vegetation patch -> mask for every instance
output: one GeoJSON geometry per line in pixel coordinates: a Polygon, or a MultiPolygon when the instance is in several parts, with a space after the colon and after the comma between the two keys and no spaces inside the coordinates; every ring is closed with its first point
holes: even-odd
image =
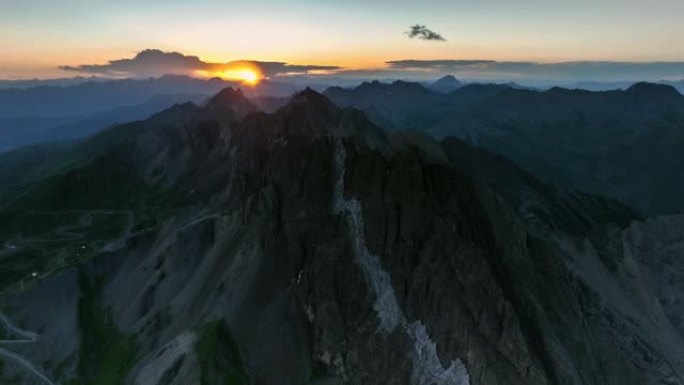
{"type": "Polygon", "coordinates": [[[100,298],[102,282],[98,279],[92,280],[82,272],[79,276],[80,293],[78,314],[80,327],[82,335],[79,352],[78,371],[78,378],[70,382],[69,385],[123,385],[127,376],[136,361],[137,349],[134,337],[122,334],[112,322],[109,311],[103,308],[100,303],[100,298]]]}
{"type": "Polygon", "coordinates": [[[199,328],[197,332],[198,337],[195,343],[195,348],[200,365],[201,373],[201,385],[236,385],[249,384],[249,378],[244,368],[238,345],[232,336],[227,325],[221,320],[208,323],[199,328]]]}
{"type": "Polygon", "coordinates": [[[36,280],[41,279],[60,269],[85,261],[95,255],[102,247],[115,240],[127,235],[131,219],[128,212],[92,212],[87,211],[67,211],[45,212],[26,211],[0,212],[0,293],[6,293],[17,289],[26,288],[36,280]]]}

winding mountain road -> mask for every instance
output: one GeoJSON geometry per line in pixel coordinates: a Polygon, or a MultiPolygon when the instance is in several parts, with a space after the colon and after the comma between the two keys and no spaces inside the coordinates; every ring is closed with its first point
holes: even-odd
{"type": "MultiPolygon", "coordinates": [[[[93,221],[92,214],[126,214],[128,221],[122,235],[118,238],[109,242],[101,251],[110,251],[115,249],[124,242],[132,235],[132,231],[134,224],[134,213],[130,210],[70,210],[53,212],[45,211],[30,211],[30,213],[41,214],[53,214],[80,213],[84,215],[79,224],[62,226],[54,230],[54,234],[62,239],[73,240],[80,240],[86,238],[85,234],[78,232],[81,228],[90,226],[93,221]]],[[[28,359],[17,353],[2,346],[13,346],[34,343],[39,340],[39,335],[33,332],[22,329],[14,325],[8,317],[0,310],[0,322],[1,326],[6,332],[8,336],[15,336],[18,338],[0,340],[0,358],[5,358],[16,362],[23,366],[35,376],[48,385],[59,385],[54,382],[42,371],[28,359]]],[[[29,239],[24,240],[30,242],[53,241],[50,239],[29,239]]]]}
{"type": "MultiPolygon", "coordinates": [[[[39,338],[37,334],[30,331],[24,330],[17,327],[0,311],[0,321],[6,332],[10,335],[15,335],[19,337],[18,339],[6,340],[0,340],[0,345],[10,345],[27,344],[36,342],[39,338]]],[[[15,361],[22,365],[34,375],[39,378],[48,385],[58,385],[48,378],[45,374],[26,358],[14,352],[1,347],[0,348],[0,357],[5,357],[15,361]]]]}

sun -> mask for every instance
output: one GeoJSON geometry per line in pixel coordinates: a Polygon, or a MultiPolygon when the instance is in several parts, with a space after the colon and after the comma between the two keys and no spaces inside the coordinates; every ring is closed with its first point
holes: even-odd
{"type": "Polygon", "coordinates": [[[225,67],[219,70],[211,71],[200,70],[195,72],[196,76],[205,78],[216,77],[226,80],[233,81],[238,81],[246,85],[253,86],[257,85],[264,77],[262,72],[257,66],[242,65],[240,66],[233,66],[225,67]]]}
{"type": "Polygon", "coordinates": [[[259,73],[258,75],[256,71],[249,69],[245,69],[243,70],[239,70],[234,72],[237,78],[238,78],[243,81],[243,82],[251,85],[255,85],[259,82],[260,78],[259,73]]]}
{"type": "Polygon", "coordinates": [[[212,76],[216,76],[226,80],[239,81],[247,85],[253,86],[259,83],[263,76],[261,72],[258,68],[247,67],[241,67],[227,68],[217,72],[212,76]]]}
{"type": "Polygon", "coordinates": [[[236,68],[226,69],[218,72],[214,75],[226,80],[239,81],[245,84],[250,85],[256,85],[260,81],[262,77],[260,73],[255,69],[246,67],[242,68],[236,68]]]}

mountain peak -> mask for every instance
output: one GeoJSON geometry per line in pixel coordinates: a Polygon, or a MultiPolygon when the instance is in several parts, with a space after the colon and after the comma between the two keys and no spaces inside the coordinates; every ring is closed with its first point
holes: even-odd
{"type": "Polygon", "coordinates": [[[241,89],[234,89],[231,87],[226,87],[218,93],[211,98],[209,102],[210,104],[217,103],[227,103],[240,102],[243,100],[247,100],[241,89]]]}
{"type": "Polygon", "coordinates": [[[357,90],[375,90],[381,88],[384,84],[377,80],[370,81],[372,82],[365,81],[355,88],[357,90]]]}
{"type": "Polygon", "coordinates": [[[390,85],[393,90],[399,89],[409,91],[418,91],[423,92],[428,90],[421,84],[416,82],[409,82],[401,80],[396,80],[390,85]]]}
{"type": "Polygon", "coordinates": [[[209,117],[222,121],[226,118],[234,118],[241,119],[249,113],[258,110],[245,96],[240,89],[235,89],[228,87],[222,90],[217,94],[210,98],[205,107],[205,111],[209,117]]]}
{"type": "Polygon", "coordinates": [[[440,78],[432,84],[434,85],[439,86],[459,86],[462,84],[461,83],[457,78],[452,75],[447,75],[440,78]]]}
{"type": "MultiPolygon", "coordinates": [[[[268,135],[274,137],[285,135],[325,136],[355,138],[364,142],[371,147],[382,147],[386,145],[386,139],[381,129],[370,122],[366,117],[364,113],[358,110],[347,108],[340,108],[324,95],[307,87],[306,89],[295,94],[286,105],[273,114],[260,116],[261,118],[272,119],[271,130],[268,135]]],[[[250,128],[246,128],[247,132],[254,131],[250,128]]],[[[259,115],[255,115],[254,120],[259,119],[259,115]]],[[[249,117],[246,121],[250,121],[249,117]]]]}
{"type": "Polygon", "coordinates": [[[321,101],[322,100],[329,101],[324,95],[316,91],[309,87],[306,87],[305,89],[295,93],[291,100],[300,102],[305,101],[313,101],[317,100],[321,101]]]}
{"type": "Polygon", "coordinates": [[[627,89],[626,92],[636,95],[652,96],[667,97],[679,97],[683,96],[677,91],[677,89],[669,85],[645,82],[640,82],[634,84],[627,89]]]}
{"type": "Polygon", "coordinates": [[[435,91],[446,93],[450,92],[454,90],[462,87],[463,85],[459,80],[452,75],[447,75],[442,77],[434,82],[428,85],[429,88],[435,91]]]}
{"type": "Polygon", "coordinates": [[[389,92],[400,92],[404,93],[409,92],[418,92],[423,93],[429,90],[419,83],[400,80],[396,80],[391,83],[385,83],[375,80],[371,82],[364,82],[353,90],[355,91],[378,92],[386,93],[389,92]]]}
{"type": "Polygon", "coordinates": [[[323,113],[329,114],[337,111],[337,108],[332,101],[322,94],[308,87],[307,88],[295,94],[288,103],[287,106],[291,108],[295,106],[306,106],[307,109],[319,111],[323,113]]]}

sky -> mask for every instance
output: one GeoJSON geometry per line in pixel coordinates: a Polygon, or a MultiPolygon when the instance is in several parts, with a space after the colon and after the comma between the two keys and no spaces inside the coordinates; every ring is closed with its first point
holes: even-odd
{"type": "MultiPolygon", "coordinates": [[[[198,57],[205,63],[222,63],[240,60],[254,60],[312,66],[342,67],[344,71],[399,69],[392,62],[443,60],[488,60],[500,62],[551,63],[584,61],[637,62],[684,62],[684,0],[579,0],[571,1],[545,0],[422,0],[418,2],[378,0],[312,0],[264,1],[196,0],[192,1],[150,0],[0,0],[0,79],[73,76],[76,72],[62,69],[87,64],[104,64],[112,60],[131,58],[143,50],[154,49],[198,57]],[[445,41],[428,41],[410,37],[405,33],[414,24],[424,25],[444,37],[445,41]]],[[[434,64],[416,70],[434,70],[434,64]]]]}

